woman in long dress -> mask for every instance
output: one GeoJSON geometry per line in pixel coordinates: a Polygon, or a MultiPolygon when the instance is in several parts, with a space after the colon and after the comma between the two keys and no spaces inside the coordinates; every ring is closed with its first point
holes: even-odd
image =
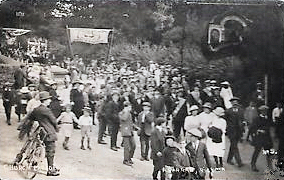
{"type": "Polygon", "coordinates": [[[223,159],[225,152],[225,138],[226,124],[227,126],[226,121],[223,117],[225,115],[225,111],[222,107],[218,107],[212,112],[216,115],[212,122],[212,123],[209,128],[212,127],[213,127],[217,128],[222,131],[222,133],[218,135],[222,135],[221,136],[216,138],[221,140],[216,141],[215,136],[216,136],[217,132],[214,136],[214,138],[212,138],[208,137],[207,142],[207,146],[209,154],[209,155],[213,156],[215,161],[217,170],[220,168],[223,168],[223,159]]]}

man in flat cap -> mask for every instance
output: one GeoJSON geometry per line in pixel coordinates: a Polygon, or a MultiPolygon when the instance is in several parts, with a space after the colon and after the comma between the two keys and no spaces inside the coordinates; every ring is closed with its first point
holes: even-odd
{"type": "Polygon", "coordinates": [[[186,149],[189,150],[190,153],[192,157],[193,163],[194,164],[196,164],[195,168],[197,173],[198,179],[205,179],[206,171],[207,167],[208,168],[210,172],[209,176],[212,177],[211,163],[209,154],[207,148],[206,144],[200,141],[202,137],[203,136],[201,131],[199,129],[195,128],[188,131],[187,130],[186,136],[187,142],[186,149]]]}
{"type": "Polygon", "coordinates": [[[142,103],[143,109],[143,111],[139,113],[137,120],[137,124],[139,128],[140,127],[141,130],[137,132],[138,136],[140,136],[141,150],[141,161],[145,161],[143,160],[149,161],[148,155],[150,144],[150,138],[151,134],[154,124],[154,116],[153,112],[149,111],[151,110],[151,103],[146,101],[142,103]]]}
{"type": "MultiPolygon", "coordinates": [[[[43,140],[45,147],[46,155],[48,167],[47,176],[58,176],[59,174],[58,169],[54,167],[55,145],[55,141],[57,141],[57,134],[55,133],[59,132],[59,128],[57,122],[57,121],[51,110],[47,107],[50,103],[51,101],[50,99],[51,97],[47,91],[44,91],[39,93],[39,99],[41,103],[38,107],[34,108],[34,110],[25,117],[25,123],[24,121],[23,126],[21,129],[19,137],[21,139],[24,137],[20,135],[24,135],[30,132],[32,125],[34,121],[38,121],[40,127],[41,126],[45,130],[46,134],[45,140],[44,138],[43,140]]],[[[18,154],[16,159],[15,162],[20,162],[21,158],[22,158],[21,154],[18,154]]]]}
{"type": "Polygon", "coordinates": [[[244,116],[244,111],[240,105],[239,103],[239,99],[238,97],[234,97],[230,99],[232,106],[232,107],[226,110],[225,114],[227,122],[227,135],[230,141],[230,147],[228,156],[227,161],[228,164],[234,165],[234,163],[232,161],[234,157],[239,167],[241,167],[243,166],[240,155],[238,147],[238,143],[241,139],[242,137],[243,129],[242,122],[244,122],[245,121],[244,116]]]}
{"type": "Polygon", "coordinates": [[[153,163],[154,167],[152,175],[153,179],[153,180],[157,180],[158,172],[160,172],[160,179],[163,180],[165,179],[165,174],[163,170],[163,165],[164,167],[163,160],[163,154],[162,154],[164,147],[165,149],[165,144],[166,126],[166,119],[162,117],[158,117],[155,121],[155,127],[151,134],[150,140],[151,142],[151,150],[152,148],[151,155],[151,159],[153,159],[153,163]]]}
{"type": "Polygon", "coordinates": [[[109,127],[111,134],[111,150],[116,151],[118,151],[119,147],[117,145],[117,136],[120,124],[119,115],[118,115],[122,108],[121,109],[121,105],[119,102],[120,95],[118,91],[113,91],[112,93],[111,100],[106,103],[104,112],[106,112],[105,115],[105,117],[109,123],[109,127]]]}
{"type": "Polygon", "coordinates": [[[138,127],[133,123],[132,118],[131,112],[132,108],[131,103],[128,101],[126,101],[122,103],[124,107],[123,109],[119,114],[121,133],[121,134],[123,138],[124,156],[123,164],[127,165],[128,166],[132,166],[133,162],[132,159],[135,151],[136,145],[134,138],[134,130],[138,127]]]}
{"type": "Polygon", "coordinates": [[[256,167],[256,162],[260,152],[262,152],[261,151],[263,147],[264,151],[269,153],[266,153],[266,157],[267,163],[269,170],[273,170],[271,162],[271,158],[270,149],[274,147],[273,146],[272,140],[270,134],[270,128],[272,124],[270,119],[268,117],[268,106],[263,105],[258,108],[258,110],[259,114],[257,118],[254,119],[251,125],[249,130],[249,134],[252,138],[252,142],[251,144],[255,147],[254,152],[251,159],[251,167],[252,171],[258,172],[259,171],[256,167]]]}
{"type": "Polygon", "coordinates": [[[5,109],[6,121],[8,125],[11,125],[10,118],[11,120],[11,109],[14,103],[15,99],[15,93],[13,89],[12,91],[12,83],[6,82],[3,87],[3,93],[2,95],[3,105],[5,109]]]}

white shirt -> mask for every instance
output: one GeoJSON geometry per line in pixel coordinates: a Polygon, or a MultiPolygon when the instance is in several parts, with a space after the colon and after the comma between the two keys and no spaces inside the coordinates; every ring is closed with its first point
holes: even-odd
{"type": "Polygon", "coordinates": [[[81,126],[88,126],[92,125],[92,118],[90,116],[86,116],[82,115],[79,119],[78,125],[79,124],[81,126]]]}
{"type": "Polygon", "coordinates": [[[188,131],[191,129],[200,127],[200,122],[198,116],[199,115],[194,116],[190,115],[192,116],[188,116],[185,118],[184,127],[185,130],[188,131]]]}
{"type": "Polygon", "coordinates": [[[279,118],[281,113],[283,110],[284,109],[280,108],[276,107],[277,108],[274,108],[272,112],[272,118],[274,123],[276,120],[275,118],[279,118]]]}

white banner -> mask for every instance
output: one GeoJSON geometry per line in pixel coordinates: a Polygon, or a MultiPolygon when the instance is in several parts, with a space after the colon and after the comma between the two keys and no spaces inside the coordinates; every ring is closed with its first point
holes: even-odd
{"type": "Polygon", "coordinates": [[[108,36],[111,30],[112,29],[98,29],[80,28],[68,28],[70,31],[70,41],[72,42],[76,41],[79,42],[83,42],[92,44],[107,43],[108,43],[108,36]]]}
{"type": "Polygon", "coordinates": [[[23,35],[31,31],[31,30],[20,29],[10,28],[3,28],[3,30],[5,30],[8,34],[9,32],[9,36],[18,36],[23,35]]]}

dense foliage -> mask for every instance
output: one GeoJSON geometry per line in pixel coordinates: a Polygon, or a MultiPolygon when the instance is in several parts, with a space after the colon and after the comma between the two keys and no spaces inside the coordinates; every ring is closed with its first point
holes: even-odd
{"type": "MultiPolygon", "coordinates": [[[[215,78],[219,80],[227,79],[233,83],[237,90],[236,94],[246,97],[250,93],[243,93],[243,91],[252,92],[255,88],[255,83],[263,80],[265,72],[271,75],[270,86],[279,86],[277,92],[281,92],[279,82],[275,81],[275,77],[283,77],[282,71],[283,67],[283,7],[271,2],[267,4],[260,0],[259,5],[238,5],[234,6],[220,5],[210,5],[185,3],[181,1],[165,1],[161,2],[149,1],[69,1],[19,0],[3,1],[0,7],[0,26],[30,29],[33,30],[33,35],[44,37],[50,41],[49,50],[60,60],[65,56],[70,56],[66,32],[66,26],[73,27],[104,28],[110,28],[114,30],[110,37],[111,45],[110,53],[108,50],[109,46],[105,44],[93,45],[81,43],[72,43],[73,52],[82,56],[90,62],[90,59],[107,60],[108,53],[119,62],[127,61],[132,62],[139,61],[146,63],[151,60],[164,64],[168,63],[182,68],[190,80],[194,78],[215,78]],[[229,46],[217,52],[211,52],[208,47],[207,38],[208,24],[215,17],[221,17],[227,13],[233,13],[246,17],[250,22],[243,36],[242,44],[235,46],[229,46]],[[25,12],[25,16],[21,17],[14,16],[17,11],[25,12]]],[[[233,24],[232,29],[236,28],[233,24]]]]}

